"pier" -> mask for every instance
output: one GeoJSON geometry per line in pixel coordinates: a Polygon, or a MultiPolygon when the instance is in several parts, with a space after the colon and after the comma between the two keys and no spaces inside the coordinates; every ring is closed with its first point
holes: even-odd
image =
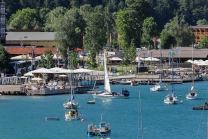
{"type": "MultiPolygon", "coordinates": [[[[16,77],[7,77],[3,79],[1,77],[0,82],[0,94],[3,95],[27,95],[27,90],[24,85],[21,84],[21,79],[16,77]],[[12,85],[11,83],[12,80],[12,85]]],[[[113,74],[108,78],[111,80],[115,80],[119,81],[122,79],[129,79],[137,81],[140,85],[151,85],[159,82],[160,80],[160,75],[158,74],[152,74],[138,75],[132,74],[120,76],[118,75],[113,75],[113,74]]],[[[96,85],[103,85],[104,83],[104,75],[91,75],[91,79],[96,80],[96,85]]],[[[192,78],[174,78],[174,84],[181,84],[185,82],[192,82],[192,78]]],[[[77,85],[79,86],[73,86],[73,90],[74,88],[77,92],[78,93],[82,92],[83,93],[82,91],[85,90],[84,92],[87,92],[87,87],[88,85],[81,86],[77,85]]],[[[170,84],[172,83],[172,78],[164,77],[166,78],[162,78],[162,82],[170,84]]],[[[202,78],[198,78],[194,80],[197,81],[203,81],[203,79],[202,78]]],[[[66,85],[66,89],[68,89],[68,94],[70,91],[70,87],[66,85]]],[[[89,81],[90,79],[86,80],[83,81],[89,81]]]]}

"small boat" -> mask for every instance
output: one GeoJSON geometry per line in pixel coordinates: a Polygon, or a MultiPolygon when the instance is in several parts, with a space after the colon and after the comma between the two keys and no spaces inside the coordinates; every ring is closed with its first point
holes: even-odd
{"type": "Polygon", "coordinates": [[[95,100],[91,100],[86,103],[88,104],[95,104],[95,100]]]}
{"type": "Polygon", "coordinates": [[[129,79],[130,80],[124,79],[122,79],[119,83],[119,84],[124,85],[131,85],[132,81],[129,79]]]}
{"type": "Polygon", "coordinates": [[[193,110],[208,110],[208,103],[206,101],[204,105],[202,105],[193,107],[193,110]]]}
{"type": "Polygon", "coordinates": [[[87,135],[90,137],[93,136],[109,136],[111,132],[110,124],[103,122],[102,121],[102,114],[101,117],[101,121],[98,126],[97,128],[97,126],[92,124],[92,123],[88,125],[87,135]]]}
{"type": "Polygon", "coordinates": [[[80,115],[76,109],[69,109],[69,110],[65,112],[65,120],[69,120],[70,121],[75,120],[79,120],[80,119],[80,115]]]}
{"type": "Polygon", "coordinates": [[[175,97],[173,91],[172,94],[167,95],[164,99],[164,103],[167,104],[176,104],[178,100],[176,96],[175,97]]]}
{"type": "Polygon", "coordinates": [[[149,89],[152,91],[165,91],[167,89],[165,85],[162,84],[162,80],[161,79],[159,83],[154,85],[154,86],[149,89]]]}
{"type": "Polygon", "coordinates": [[[138,81],[132,80],[131,82],[131,86],[138,86],[138,81]]]}

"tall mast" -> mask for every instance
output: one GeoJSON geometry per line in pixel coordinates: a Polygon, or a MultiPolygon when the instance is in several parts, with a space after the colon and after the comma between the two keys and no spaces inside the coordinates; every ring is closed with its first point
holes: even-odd
{"type": "Polygon", "coordinates": [[[195,71],[194,66],[193,55],[194,47],[193,46],[193,42],[192,45],[192,73],[193,71],[192,76],[192,88],[194,84],[194,69],[195,71]]]}
{"type": "Polygon", "coordinates": [[[139,100],[140,104],[139,102],[140,106],[139,105],[140,113],[140,120],[142,133],[142,139],[144,138],[144,130],[142,120],[142,104],[140,96],[140,91],[139,93],[139,100]]]}

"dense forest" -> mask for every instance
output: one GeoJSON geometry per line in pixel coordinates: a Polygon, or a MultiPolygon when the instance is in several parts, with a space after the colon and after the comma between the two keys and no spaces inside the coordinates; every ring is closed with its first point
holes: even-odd
{"type": "MultiPolygon", "coordinates": [[[[208,18],[208,12],[207,8],[208,4],[208,0],[129,0],[35,0],[5,0],[6,4],[7,20],[7,30],[23,29],[27,29],[31,30],[36,29],[47,31],[52,31],[56,32],[55,39],[58,45],[57,46],[61,52],[62,56],[66,58],[69,52],[76,47],[84,47],[84,49],[90,52],[90,64],[92,67],[96,67],[96,53],[99,53],[103,48],[103,46],[114,48],[121,48],[126,53],[125,56],[124,64],[128,64],[136,57],[135,48],[138,48],[144,45],[148,46],[148,49],[156,49],[155,38],[160,38],[160,44],[162,49],[169,49],[174,46],[190,46],[194,41],[193,29],[192,26],[197,25],[202,25],[207,24],[208,18]]],[[[208,46],[208,38],[204,37],[200,42],[200,47],[207,48],[208,46]]]]}
{"type": "MultiPolygon", "coordinates": [[[[177,15],[180,17],[180,16],[184,16],[187,23],[191,25],[196,25],[198,20],[200,20],[204,19],[208,21],[208,0],[148,0],[151,6],[151,14],[154,18],[160,29],[161,30],[163,29],[165,24],[171,19],[177,15]]],[[[108,7],[109,8],[111,12],[115,12],[119,10],[119,9],[123,9],[126,5],[124,0],[5,0],[6,4],[7,19],[9,19],[12,14],[16,13],[17,10],[21,10],[21,9],[30,7],[39,10],[43,8],[48,8],[51,10],[57,7],[62,6],[68,9],[74,7],[79,7],[84,5],[85,4],[89,4],[93,7],[100,5],[104,7],[108,7]]]]}

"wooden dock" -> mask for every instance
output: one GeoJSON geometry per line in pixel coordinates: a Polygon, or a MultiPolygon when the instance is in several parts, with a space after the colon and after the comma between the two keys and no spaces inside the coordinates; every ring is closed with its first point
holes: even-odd
{"type": "Polygon", "coordinates": [[[26,91],[24,87],[21,86],[23,85],[17,85],[13,84],[15,85],[0,85],[0,94],[5,95],[26,95],[25,91],[26,91]]]}

